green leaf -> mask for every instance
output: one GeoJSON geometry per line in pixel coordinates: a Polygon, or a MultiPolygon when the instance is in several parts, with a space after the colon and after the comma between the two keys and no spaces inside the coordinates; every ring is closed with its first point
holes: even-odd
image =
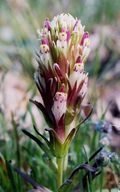
{"type": "Polygon", "coordinates": [[[27,131],[23,129],[23,131],[22,129],[23,133],[29,137],[38,144],[38,145],[45,153],[48,157],[50,160],[52,156],[52,154],[49,148],[36,137],[27,131]]]}
{"type": "Polygon", "coordinates": [[[75,127],[74,130],[73,128],[67,137],[64,143],[64,149],[65,153],[67,153],[71,142],[75,135],[76,131],[75,127]]]}
{"type": "Polygon", "coordinates": [[[38,131],[35,125],[33,125],[35,131],[47,144],[48,146],[52,145],[50,143],[46,138],[47,137],[45,137],[40,133],[38,131]]]}
{"type": "Polygon", "coordinates": [[[54,141],[50,147],[52,151],[53,151],[55,156],[58,158],[64,157],[67,153],[69,148],[69,146],[75,134],[75,131],[77,130],[73,129],[71,131],[64,142],[63,144],[62,142],[59,138],[57,134],[54,129],[48,128],[46,129],[45,130],[51,133],[53,137],[53,141],[54,141]]]}
{"type": "Polygon", "coordinates": [[[12,188],[13,191],[17,191],[15,179],[13,173],[12,168],[9,162],[6,161],[6,164],[8,176],[9,177],[12,188]]]}
{"type": "Polygon", "coordinates": [[[37,106],[37,107],[42,113],[44,117],[44,118],[49,126],[53,125],[52,124],[52,122],[45,108],[40,102],[32,100],[31,98],[30,101],[31,102],[37,106]]]}
{"type": "Polygon", "coordinates": [[[29,176],[21,171],[17,168],[14,168],[15,171],[27,182],[31,184],[31,185],[35,188],[29,191],[30,192],[52,192],[50,190],[41,185],[37,183],[29,176]]]}

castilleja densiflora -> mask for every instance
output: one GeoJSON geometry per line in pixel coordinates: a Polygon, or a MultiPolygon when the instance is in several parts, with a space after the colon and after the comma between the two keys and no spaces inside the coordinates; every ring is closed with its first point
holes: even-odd
{"type": "Polygon", "coordinates": [[[36,101],[33,101],[42,112],[49,127],[44,130],[49,132],[49,146],[51,150],[56,157],[63,157],[67,153],[70,144],[74,136],[80,125],[87,117],[91,112],[91,108],[90,104],[82,105],[82,102],[87,92],[88,82],[88,73],[85,72],[84,65],[90,51],[90,41],[88,32],[83,31],[85,27],[81,25],[81,21],[79,19],[75,18],[69,14],[62,14],[55,17],[50,22],[47,18],[44,22],[43,28],[39,33],[39,51],[37,54],[37,60],[39,65],[38,69],[35,74],[35,79],[37,87],[43,100],[43,104],[36,101]]]}

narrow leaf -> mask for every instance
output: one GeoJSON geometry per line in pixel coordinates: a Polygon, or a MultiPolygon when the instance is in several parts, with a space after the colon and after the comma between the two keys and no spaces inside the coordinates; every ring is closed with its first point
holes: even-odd
{"type": "Polygon", "coordinates": [[[30,101],[31,102],[36,105],[38,109],[42,112],[45,119],[48,125],[51,125],[52,123],[52,122],[45,108],[40,102],[32,100],[31,98],[30,101]]]}
{"type": "Polygon", "coordinates": [[[40,133],[38,131],[35,125],[33,125],[35,131],[43,140],[44,138],[44,141],[48,144],[46,145],[50,146],[50,142],[46,139],[48,138],[46,138],[40,133]]]}
{"type": "Polygon", "coordinates": [[[29,191],[30,192],[30,191],[33,192],[50,192],[50,190],[39,184],[34,181],[31,177],[26,174],[22,172],[17,168],[14,168],[14,169],[24,180],[32,185],[34,189],[29,191]]]}
{"type": "Polygon", "coordinates": [[[12,170],[12,168],[9,162],[6,161],[6,164],[8,176],[9,177],[12,188],[13,191],[17,191],[16,186],[16,184],[12,170]]]}
{"type": "Polygon", "coordinates": [[[23,133],[29,137],[38,144],[39,147],[45,152],[49,159],[51,159],[51,154],[50,149],[46,147],[44,143],[43,143],[36,137],[27,131],[23,129],[23,131],[22,129],[23,133]]]}

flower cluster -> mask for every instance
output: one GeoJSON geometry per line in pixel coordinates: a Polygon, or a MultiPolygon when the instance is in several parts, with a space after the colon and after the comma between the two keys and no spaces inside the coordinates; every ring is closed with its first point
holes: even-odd
{"type": "Polygon", "coordinates": [[[84,69],[84,64],[89,54],[90,50],[90,41],[88,32],[85,32],[80,20],[74,18],[69,14],[62,14],[55,17],[50,21],[47,19],[45,20],[43,28],[39,33],[40,46],[39,53],[37,53],[37,59],[39,66],[37,71],[35,74],[35,78],[36,84],[41,95],[43,100],[43,104],[39,103],[35,100],[34,102],[39,108],[43,113],[46,120],[49,126],[46,130],[50,132],[50,142],[54,151],[57,151],[57,147],[63,146],[64,150],[60,152],[64,154],[73,138],[80,123],[84,121],[91,111],[91,107],[90,104],[83,106],[82,103],[87,91],[88,81],[88,75],[84,69]]]}

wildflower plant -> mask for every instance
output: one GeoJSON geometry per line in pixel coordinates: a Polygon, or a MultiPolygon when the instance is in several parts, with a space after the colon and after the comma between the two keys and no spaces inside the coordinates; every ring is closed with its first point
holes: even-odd
{"type": "Polygon", "coordinates": [[[89,111],[89,106],[83,106],[81,105],[87,91],[88,78],[88,74],[84,70],[84,63],[89,53],[90,48],[89,47],[90,43],[89,36],[88,32],[84,32],[84,28],[81,24],[80,20],[74,18],[69,14],[61,14],[54,18],[51,22],[47,19],[44,23],[44,26],[42,30],[39,35],[40,41],[40,50],[38,55],[38,59],[39,66],[37,71],[35,74],[35,80],[39,91],[42,97],[44,106],[40,103],[34,102],[42,111],[49,126],[50,126],[47,130],[50,134],[50,144],[52,151],[56,157],[61,158],[65,156],[68,151],[69,145],[81,121],[82,114],[89,111]]]}
{"type": "MultiPolygon", "coordinates": [[[[41,134],[34,125],[35,130],[40,139],[24,129],[23,132],[38,144],[45,153],[48,159],[49,164],[56,174],[56,178],[57,186],[58,191],[72,191],[68,186],[76,173],[78,171],[81,169],[87,170],[86,176],[83,179],[83,183],[86,183],[86,178],[89,174],[87,173],[92,172],[94,177],[98,174],[96,174],[97,167],[91,166],[87,162],[79,166],[74,170],[69,178],[63,182],[63,173],[67,170],[68,162],[68,153],[70,145],[78,130],[80,126],[90,115],[92,111],[92,108],[90,104],[83,104],[83,99],[84,99],[88,89],[88,73],[86,73],[84,66],[90,51],[90,40],[88,32],[84,31],[84,27],[79,19],[73,17],[69,14],[62,14],[53,18],[53,20],[45,19],[42,30],[38,31],[39,33],[39,50],[37,53],[38,70],[35,73],[35,81],[43,102],[41,103],[35,100],[31,100],[38,108],[42,112],[48,127],[46,127],[44,131],[48,133],[48,137],[41,134]]],[[[47,191],[47,189],[43,188],[39,190],[40,186],[34,187],[39,191],[47,191]]],[[[94,157],[95,155],[101,151],[101,148],[90,158],[90,162],[94,157]]],[[[25,178],[24,174],[21,175],[25,178]]],[[[16,171],[21,174],[18,170],[16,171]]]]}
{"type": "Polygon", "coordinates": [[[51,22],[47,19],[45,20],[43,28],[39,34],[40,42],[40,49],[38,55],[38,59],[39,66],[37,71],[35,74],[35,78],[36,84],[41,95],[43,100],[43,105],[35,101],[34,102],[43,113],[46,120],[48,122],[49,128],[44,129],[49,132],[49,147],[51,152],[57,159],[58,168],[60,172],[59,179],[59,185],[63,184],[62,183],[62,171],[63,163],[64,159],[68,152],[69,146],[77,130],[82,119],[82,114],[91,112],[89,106],[82,106],[82,101],[86,94],[87,90],[88,78],[88,74],[84,70],[84,63],[88,56],[90,49],[90,43],[89,36],[88,32],[84,32],[84,28],[81,24],[80,20],[74,18],[69,14],[62,14],[53,18],[51,22]]]}

